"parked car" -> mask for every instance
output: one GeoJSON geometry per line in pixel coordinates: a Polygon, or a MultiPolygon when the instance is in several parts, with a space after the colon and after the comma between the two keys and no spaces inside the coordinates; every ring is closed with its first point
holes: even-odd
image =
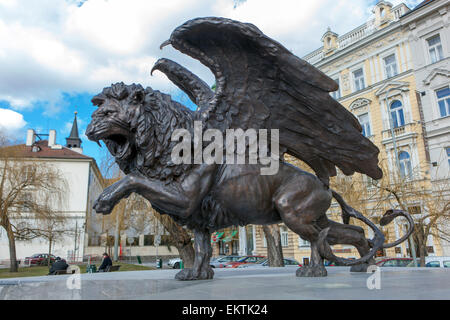
{"type": "Polygon", "coordinates": [[[237,261],[242,258],[243,258],[243,256],[231,255],[227,256],[222,256],[211,259],[210,264],[212,268],[223,268],[225,264],[229,262],[233,262],[237,261]]]}
{"type": "Polygon", "coordinates": [[[182,260],[181,258],[172,258],[174,259],[170,259],[167,263],[168,266],[174,269],[180,269],[180,265],[182,260]]]}
{"type": "Polygon", "coordinates": [[[239,259],[239,260],[226,263],[225,263],[224,267],[227,268],[235,268],[240,265],[242,264],[251,263],[257,263],[267,258],[264,256],[246,256],[239,259]]]}
{"type": "Polygon", "coordinates": [[[430,256],[426,257],[425,258],[425,263],[426,263],[425,267],[433,267],[450,268],[450,257],[430,256]]]}
{"type": "MultiPolygon", "coordinates": [[[[425,267],[433,267],[450,268],[450,257],[432,256],[428,256],[426,257],[425,258],[425,267]]],[[[415,266],[412,260],[407,266],[409,267],[413,267],[415,266]]],[[[420,264],[420,260],[421,259],[417,258],[418,265],[420,264]]]]}
{"type": "MultiPolygon", "coordinates": [[[[47,265],[48,263],[49,255],[47,254],[35,254],[30,257],[26,257],[23,262],[27,265],[47,265]]],[[[56,260],[56,256],[55,256],[51,254],[50,257],[50,263],[52,263],[56,260]]]]}
{"type": "Polygon", "coordinates": [[[380,267],[404,267],[408,266],[409,263],[413,261],[413,259],[411,258],[383,258],[385,259],[381,259],[376,262],[376,265],[380,267]]]}
{"type": "MultiPolygon", "coordinates": [[[[263,267],[267,267],[269,266],[269,262],[267,258],[257,263],[247,263],[238,265],[236,268],[254,268],[252,267],[258,268],[263,267]]],[[[296,260],[292,258],[283,258],[284,263],[285,267],[301,267],[302,265],[296,260]]]]}

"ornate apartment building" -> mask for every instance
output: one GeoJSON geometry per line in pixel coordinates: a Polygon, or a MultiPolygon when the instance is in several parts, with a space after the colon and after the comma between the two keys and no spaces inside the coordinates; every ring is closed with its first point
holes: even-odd
{"type": "MultiPolygon", "coordinates": [[[[386,1],[379,1],[372,10],[373,18],[366,23],[343,35],[338,35],[329,28],[322,37],[323,46],[302,58],[325,73],[339,84],[339,90],[330,94],[357,117],[363,129],[363,134],[380,148],[379,160],[389,173],[398,172],[399,177],[407,178],[411,185],[431,192],[433,182],[438,179],[448,179],[450,159],[449,118],[450,106],[449,79],[449,51],[450,45],[448,1],[425,1],[412,10],[404,4],[394,6],[386,1]]],[[[281,224],[282,245],[284,257],[293,257],[306,264],[309,258],[309,244],[281,224]]],[[[382,206],[374,202],[370,195],[374,192],[369,179],[361,177],[367,181],[364,213],[376,221],[393,202],[387,202],[382,206]]],[[[448,244],[430,235],[427,242],[428,255],[448,255],[448,244]]],[[[253,228],[254,254],[267,255],[264,234],[261,227],[257,226],[253,228]]],[[[400,237],[406,229],[402,220],[391,223],[385,233],[390,241],[400,237]]],[[[404,242],[396,248],[386,249],[383,255],[403,257],[409,255],[408,243],[404,242]]],[[[335,254],[349,258],[360,256],[352,246],[333,246],[335,254]]],[[[420,201],[410,197],[407,201],[409,211],[419,215],[425,209],[420,201]]],[[[328,212],[334,221],[340,221],[340,208],[334,203],[328,212]]],[[[371,235],[371,231],[366,228],[366,234],[371,235]]]]}

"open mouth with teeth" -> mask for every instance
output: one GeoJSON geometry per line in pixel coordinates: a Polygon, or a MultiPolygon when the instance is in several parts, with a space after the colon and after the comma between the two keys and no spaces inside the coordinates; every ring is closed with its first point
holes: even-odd
{"type": "Polygon", "coordinates": [[[106,145],[111,154],[115,157],[120,159],[124,157],[127,153],[129,150],[130,144],[126,136],[119,134],[114,134],[109,136],[102,139],[106,145]]]}

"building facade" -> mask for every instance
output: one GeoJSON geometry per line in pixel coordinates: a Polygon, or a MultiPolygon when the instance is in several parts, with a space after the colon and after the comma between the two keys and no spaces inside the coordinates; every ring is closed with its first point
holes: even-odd
{"type": "MultiPolygon", "coordinates": [[[[425,2],[402,17],[401,22],[403,28],[408,34],[408,38],[411,48],[411,56],[416,82],[416,89],[420,95],[424,129],[427,143],[426,148],[429,155],[430,173],[433,188],[435,193],[445,191],[446,199],[450,198],[450,96],[450,5],[448,1],[442,0],[435,0],[425,2]]],[[[450,256],[450,243],[443,241],[443,255],[450,256]]],[[[450,233],[450,229],[446,228],[445,232],[450,233]]]]}
{"type": "MultiPolygon", "coordinates": [[[[427,84],[423,81],[420,86],[416,69],[420,58],[413,55],[419,45],[412,40],[410,23],[405,23],[402,19],[412,19],[417,15],[404,4],[394,6],[386,1],[379,1],[372,10],[373,16],[368,22],[341,36],[333,32],[329,27],[322,38],[323,46],[302,58],[322,71],[339,84],[339,90],[330,94],[358,118],[363,130],[362,133],[380,149],[379,161],[391,173],[397,172],[398,176],[405,179],[422,190],[431,190],[430,151],[438,148],[440,153],[448,143],[448,120],[436,115],[448,90],[448,53],[443,53],[447,47],[448,30],[444,30],[445,22],[448,29],[447,10],[440,7],[448,7],[447,1],[432,1],[416,12],[431,11],[432,20],[427,22],[426,26],[433,25],[433,31],[422,32],[423,38],[417,41],[426,46],[422,51],[435,52],[432,59],[439,59],[430,66],[428,60],[423,62],[419,78],[428,79],[432,87],[426,88],[427,84]],[[427,90],[432,103],[434,116],[424,113],[422,107],[424,102],[421,92],[427,90]],[[430,134],[428,129],[431,125],[439,137],[430,143],[430,134]],[[441,34],[442,51],[436,36],[441,34]],[[436,7],[432,2],[438,2],[446,5],[436,7]]],[[[286,257],[293,257],[303,263],[308,264],[310,255],[309,244],[281,224],[283,252],[286,257]]],[[[358,177],[367,182],[366,199],[363,207],[358,209],[377,222],[386,209],[392,205],[393,201],[388,201],[381,206],[370,198],[375,191],[371,186],[371,181],[366,177],[358,177]]],[[[400,219],[390,224],[384,232],[389,240],[397,239],[405,233],[405,222],[400,219]]],[[[410,255],[408,241],[394,248],[385,250],[381,255],[404,257],[410,255]]],[[[255,254],[267,254],[264,235],[261,227],[256,227],[255,254]]],[[[338,245],[332,247],[336,255],[349,258],[360,257],[352,246],[338,245]]],[[[429,236],[427,246],[429,255],[443,255],[443,247],[439,239],[429,236]]],[[[340,209],[334,202],[328,213],[333,220],[341,222],[340,209]]],[[[411,197],[408,201],[408,210],[421,212],[422,206],[411,197]]],[[[373,233],[364,225],[368,237],[373,233]]],[[[445,174],[449,173],[445,162],[445,174]]],[[[420,24],[416,24],[417,28],[421,29],[420,24]]]]}
{"type": "MultiPolygon", "coordinates": [[[[94,214],[92,207],[93,203],[103,189],[104,185],[103,178],[94,159],[82,154],[81,139],[75,145],[71,143],[64,146],[56,144],[56,130],[50,130],[49,134],[41,135],[32,130],[28,129],[26,143],[15,147],[18,151],[17,157],[22,161],[32,162],[38,166],[42,163],[55,169],[59,172],[66,182],[65,195],[60,214],[65,217],[63,224],[66,231],[63,236],[52,244],[52,254],[73,262],[82,261],[87,245],[87,223],[88,217],[94,214]],[[40,139],[45,136],[49,136],[47,140],[40,139]]],[[[38,237],[31,240],[16,240],[16,249],[17,259],[21,260],[34,254],[44,254],[49,252],[49,242],[45,239],[38,237]]],[[[9,260],[9,243],[4,229],[0,228],[0,260],[9,260]]],[[[69,142],[78,137],[77,121],[75,116],[73,129],[71,135],[67,140],[69,142]]]]}

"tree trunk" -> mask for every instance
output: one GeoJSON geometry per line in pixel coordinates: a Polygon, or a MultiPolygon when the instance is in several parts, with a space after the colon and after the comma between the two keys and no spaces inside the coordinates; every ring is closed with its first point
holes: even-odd
{"type": "Polygon", "coordinates": [[[415,225],[415,230],[412,236],[412,242],[413,240],[416,246],[416,254],[420,259],[419,263],[420,268],[425,266],[425,258],[427,255],[427,238],[425,235],[424,230],[422,225],[418,224],[415,225]]]}
{"type": "Polygon", "coordinates": [[[425,256],[427,255],[426,250],[426,246],[422,245],[420,247],[420,265],[418,266],[423,267],[425,267],[425,256]]]}
{"type": "Polygon", "coordinates": [[[188,232],[176,223],[168,216],[163,216],[159,215],[155,215],[168,232],[178,251],[185,267],[191,269],[194,263],[195,252],[192,244],[191,237],[188,232]]]}
{"type": "Polygon", "coordinates": [[[18,272],[17,260],[16,253],[15,239],[14,234],[12,228],[10,224],[9,223],[6,229],[9,242],[10,262],[10,272],[18,272]]]}
{"type": "Polygon", "coordinates": [[[283,255],[281,243],[280,227],[276,224],[271,225],[264,225],[263,228],[267,244],[267,253],[268,255],[269,267],[284,267],[283,255]]]}
{"type": "Polygon", "coordinates": [[[52,238],[50,235],[49,240],[49,245],[48,258],[47,265],[50,269],[50,262],[51,258],[50,260],[51,250],[52,242],[52,238]]]}

